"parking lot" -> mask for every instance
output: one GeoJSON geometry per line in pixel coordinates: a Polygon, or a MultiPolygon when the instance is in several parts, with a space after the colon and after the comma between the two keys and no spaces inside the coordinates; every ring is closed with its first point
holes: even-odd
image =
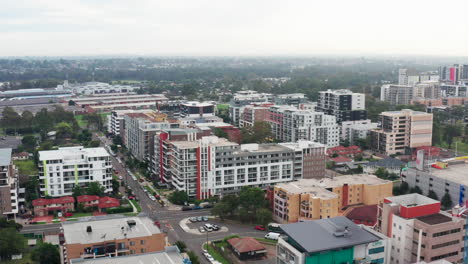
{"type": "Polygon", "coordinates": [[[202,235],[206,233],[217,233],[228,232],[229,230],[228,228],[222,225],[213,222],[211,217],[207,216],[200,216],[196,217],[191,217],[183,219],[180,221],[180,225],[183,230],[188,233],[199,235],[202,235]]]}

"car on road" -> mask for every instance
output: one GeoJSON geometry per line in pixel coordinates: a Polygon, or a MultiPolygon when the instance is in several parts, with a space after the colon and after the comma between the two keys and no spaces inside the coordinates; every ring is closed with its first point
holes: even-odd
{"type": "Polygon", "coordinates": [[[136,198],[133,196],[128,196],[129,201],[130,200],[134,200],[136,198]]]}
{"type": "Polygon", "coordinates": [[[207,222],[208,221],[208,217],[206,216],[202,216],[202,221],[203,221],[207,222]]]}
{"type": "Polygon", "coordinates": [[[254,229],[262,231],[265,231],[267,229],[262,225],[258,225],[254,227],[254,229]]]}
{"type": "Polygon", "coordinates": [[[155,221],[154,224],[154,225],[158,226],[159,229],[160,227],[160,222],[159,221],[155,221]]]}
{"type": "Polygon", "coordinates": [[[156,198],[153,196],[149,196],[149,197],[152,201],[156,201],[156,198]]]}
{"type": "Polygon", "coordinates": [[[199,232],[202,233],[206,232],[206,231],[203,226],[200,226],[199,228],[199,232]]]}
{"type": "Polygon", "coordinates": [[[193,223],[197,222],[197,218],[196,217],[192,217],[188,219],[193,223]]]}
{"type": "Polygon", "coordinates": [[[203,220],[203,219],[200,215],[198,218],[197,216],[197,221],[200,222],[204,221],[203,220]]]}
{"type": "Polygon", "coordinates": [[[123,180],[123,176],[120,175],[119,178],[119,180],[123,180]]]}
{"type": "Polygon", "coordinates": [[[212,224],[212,227],[213,231],[218,231],[220,228],[218,225],[214,224],[212,224]]]}
{"type": "Polygon", "coordinates": [[[264,236],[265,239],[278,240],[278,239],[280,236],[280,234],[278,233],[270,232],[264,236]]]}
{"type": "Polygon", "coordinates": [[[189,211],[193,209],[189,206],[184,206],[180,209],[183,211],[189,211]]]}
{"type": "Polygon", "coordinates": [[[203,254],[207,260],[211,263],[211,262],[215,261],[213,257],[208,253],[203,253],[203,254]]]}

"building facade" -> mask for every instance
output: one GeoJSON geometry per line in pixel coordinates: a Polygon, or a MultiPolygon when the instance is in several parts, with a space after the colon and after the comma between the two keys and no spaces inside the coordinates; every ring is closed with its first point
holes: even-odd
{"type": "Polygon", "coordinates": [[[9,217],[19,212],[20,201],[24,203],[24,199],[19,198],[19,185],[17,171],[12,161],[12,148],[4,148],[0,150],[0,217],[3,216],[9,217]]]}
{"type": "Polygon", "coordinates": [[[349,90],[343,89],[341,90],[334,90],[320,91],[319,94],[316,110],[331,115],[335,116],[338,123],[345,121],[367,120],[367,112],[365,109],[365,95],[361,93],[354,93],[349,90]]]}
{"type": "Polygon", "coordinates": [[[405,85],[386,84],[382,85],[381,90],[380,100],[388,102],[393,105],[397,105],[401,104],[408,105],[413,98],[413,93],[414,89],[413,86],[405,85]]]}
{"type": "Polygon", "coordinates": [[[391,238],[390,259],[388,263],[392,264],[411,263],[422,261],[430,262],[444,259],[451,262],[458,263],[462,260],[463,256],[464,236],[464,220],[440,211],[440,202],[419,194],[414,193],[393,197],[387,197],[379,208],[378,224],[378,230],[384,234],[391,238]]]}
{"type": "Polygon", "coordinates": [[[359,175],[346,175],[333,178],[311,179],[304,179],[294,182],[276,185],[274,188],[273,203],[273,219],[280,223],[288,223],[297,222],[303,220],[312,220],[329,218],[338,216],[343,209],[350,206],[361,205],[374,205],[380,203],[386,195],[391,195],[393,186],[391,181],[383,180],[373,175],[363,174],[359,175]]]}
{"type": "Polygon", "coordinates": [[[234,94],[233,98],[230,102],[229,109],[229,115],[230,119],[233,124],[238,126],[240,118],[242,115],[245,107],[253,103],[264,103],[273,102],[273,95],[265,93],[259,93],[255,91],[251,90],[247,90],[245,91],[240,91],[234,94]]]}
{"type": "Polygon", "coordinates": [[[39,161],[38,165],[39,171],[39,179],[41,196],[50,196],[55,197],[71,195],[75,186],[87,187],[85,186],[92,182],[99,182],[104,188],[104,193],[112,192],[112,166],[108,152],[103,147],[93,148],[85,148],[81,146],[79,147],[64,147],[57,150],[39,151],[39,161]]]}
{"type": "Polygon", "coordinates": [[[370,131],[377,128],[379,124],[375,123],[372,123],[371,120],[367,119],[366,120],[350,121],[345,121],[341,123],[341,139],[343,142],[347,142],[352,145],[355,144],[358,139],[366,139],[369,135],[370,137],[370,131]]]}
{"type": "Polygon", "coordinates": [[[410,110],[408,109],[404,109],[400,111],[384,112],[380,113],[380,128],[371,131],[371,148],[375,151],[388,155],[400,153],[405,153],[408,149],[425,146],[432,146],[432,140],[433,115],[428,113],[410,110]]]}

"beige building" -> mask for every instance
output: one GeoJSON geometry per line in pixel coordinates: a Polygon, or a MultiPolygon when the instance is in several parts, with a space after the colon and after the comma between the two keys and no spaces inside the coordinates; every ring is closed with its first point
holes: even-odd
{"type": "Polygon", "coordinates": [[[297,222],[300,220],[312,220],[336,217],[342,214],[342,210],[355,205],[374,205],[380,203],[384,197],[392,194],[393,185],[391,181],[381,179],[373,175],[365,174],[347,175],[333,178],[311,179],[303,179],[295,182],[279,184],[274,187],[273,202],[273,214],[274,220],[283,223],[288,223],[297,222]]]}
{"type": "Polygon", "coordinates": [[[380,116],[381,126],[380,128],[371,131],[371,146],[373,150],[388,155],[400,153],[404,153],[409,148],[413,148],[432,145],[432,137],[433,115],[428,113],[410,110],[408,109],[404,109],[400,111],[382,112],[380,116]]]}
{"type": "Polygon", "coordinates": [[[24,199],[20,199],[18,196],[19,192],[17,171],[11,159],[12,155],[12,148],[4,148],[0,150],[0,217],[8,216],[12,216],[19,212],[19,202],[24,202],[24,199]]]}
{"type": "Polygon", "coordinates": [[[65,222],[62,224],[65,241],[64,250],[64,262],[69,264],[71,259],[89,259],[94,258],[124,256],[146,253],[164,251],[166,244],[166,237],[157,226],[153,224],[152,220],[146,217],[117,217],[93,221],[79,222],[65,222]]]}

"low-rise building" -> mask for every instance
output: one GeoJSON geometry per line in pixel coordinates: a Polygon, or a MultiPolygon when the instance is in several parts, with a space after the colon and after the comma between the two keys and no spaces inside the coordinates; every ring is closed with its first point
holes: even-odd
{"type": "Polygon", "coordinates": [[[277,246],[277,264],[307,264],[311,263],[315,264],[348,263],[387,263],[389,247],[389,239],[385,236],[365,226],[358,226],[345,217],[341,216],[332,218],[281,225],[280,228],[284,231],[285,235],[279,238],[277,246]]]}
{"type": "Polygon", "coordinates": [[[343,121],[341,124],[341,139],[342,141],[352,145],[352,144],[356,144],[358,139],[365,139],[370,135],[370,131],[377,128],[379,124],[375,123],[372,123],[368,118],[367,120],[351,121],[343,121]]]}
{"type": "Polygon", "coordinates": [[[126,264],[130,263],[147,264],[154,264],[152,263],[163,264],[167,263],[170,264],[174,264],[191,263],[187,262],[188,258],[182,255],[179,250],[175,245],[170,247],[166,247],[164,251],[147,253],[131,255],[122,256],[110,258],[103,258],[81,259],[74,259],[70,260],[70,264],[126,264]]]}
{"type": "Polygon", "coordinates": [[[35,216],[46,216],[50,214],[70,212],[74,211],[74,205],[75,199],[71,196],[62,197],[53,199],[37,199],[32,201],[33,209],[35,216]]]}
{"type": "Polygon", "coordinates": [[[104,193],[112,192],[112,166],[109,153],[103,147],[93,148],[85,148],[80,146],[78,147],[64,147],[57,150],[39,151],[39,163],[38,161],[40,190],[42,196],[48,196],[57,197],[61,196],[72,195],[73,189],[76,186],[86,187],[90,182],[97,182],[104,187],[104,193]]]}
{"type": "Polygon", "coordinates": [[[381,179],[373,175],[363,174],[358,175],[348,175],[331,178],[313,179],[304,179],[294,182],[278,184],[274,187],[273,204],[273,219],[280,223],[291,223],[303,220],[312,220],[336,217],[345,209],[352,206],[369,205],[374,205],[380,203],[384,198],[392,194],[393,184],[391,181],[381,179]]]}
{"type": "Polygon", "coordinates": [[[65,241],[64,248],[64,257],[65,263],[71,263],[70,260],[75,259],[87,259],[129,256],[138,254],[164,251],[166,243],[166,237],[149,217],[115,217],[98,220],[86,221],[66,222],[62,223],[63,232],[65,241]]]}
{"type": "Polygon", "coordinates": [[[440,202],[419,194],[411,194],[385,198],[379,209],[378,228],[379,231],[391,238],[391,244],[389,264],[412,263],[423,261],[433,261],[444,259],[452,262],[459,263],[463,257],[464,238],[465,230],[464,228],[465,220],[440,211],[440,202]]]}

